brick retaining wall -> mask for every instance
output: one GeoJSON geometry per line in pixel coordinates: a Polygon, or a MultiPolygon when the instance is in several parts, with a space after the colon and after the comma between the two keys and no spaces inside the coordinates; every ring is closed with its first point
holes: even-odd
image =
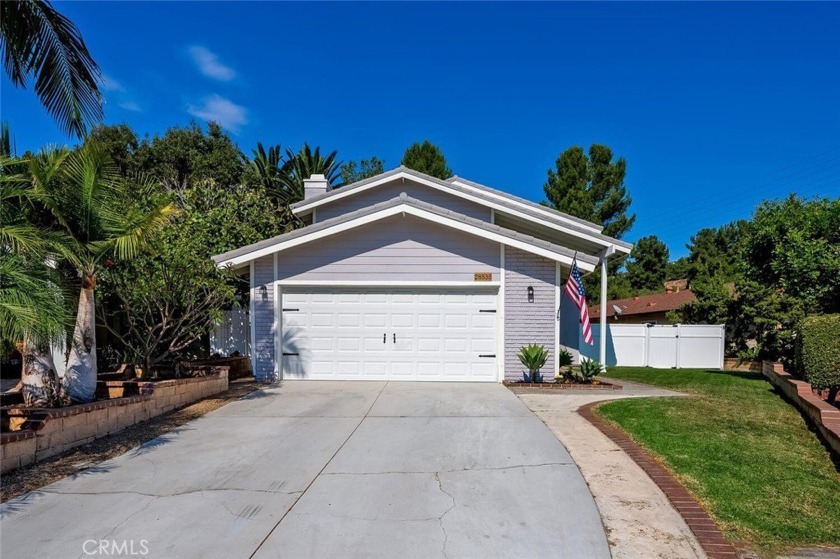
{"type": "Polygon", "coordinates": [[[154,382],[139,382],[139,395],[53,409],[40,409],[34,412],[29,410],[19,415],[21,423],[27,424],[31,428],[0,434],[0,470],[4,473],[36,462],[107,435],[115,433],[127,427],[228,389],[228,367],[217,367],[215,372],[207,376],[154,382]]]}
{"type": "Polygon", "coordinates": [[[840,457],[840,409],[827,403],[813,391],[810,384],[804,381],[797,379],[785,371],[781,363],[769,361],[762,361],[762,374],[804,413],[810,418],[817,427],[824,439],[836,454],[840,457]]]}

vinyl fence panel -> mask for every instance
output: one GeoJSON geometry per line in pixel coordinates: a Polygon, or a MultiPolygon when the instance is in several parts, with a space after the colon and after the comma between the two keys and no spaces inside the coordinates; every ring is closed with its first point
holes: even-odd
{"type": "Polygon", "coordinates": [[[250,327],[249,314],[246,308],[235,306],[224,312],[224,321],[217,325],[211,336],[211,353],[227,356],[237,352],[241,355],[250,355],[250,327]]]}
{"type": "MultiPolygon", "coordinates": [[[[672,368],[723,368],[725,325],[657,325],[649,326],[642,324],[607,324],[607,366],[646,366],[665,369],[672,368]]],[[[593,325],[594,345],[587,345],[580,336],[578,348],[581,356],[586,359],[599,360],[598,350],[600,337],[600,325],[593,325]]]]}

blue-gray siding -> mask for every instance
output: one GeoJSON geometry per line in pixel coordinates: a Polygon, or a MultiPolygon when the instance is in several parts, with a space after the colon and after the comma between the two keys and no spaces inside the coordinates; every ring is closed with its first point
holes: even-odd
{"type": "Polygon", "coordinates": [[[255,377],[259,380],[275,380],[275,358],[274,331],[275,327],[274,312],[274,256],[270,255],[254,261],[253,276],[252,280],[253,288],[251,295],[253,302],[252,320],[254,321],[253,357],[252,361],[255,377]],[[262,286],[266,286],[263,291],[262,286]]]}
{"type": "Polygon", "coordinates": [[[383,185],[331,202],[316,208],[316,221],[318,222],[395,198],[404,192],[409,196],[445,209],[489,222],[491,213],[489,208],[433,188],[412,182],[400,182],[395,184],[383,185]]]}
{"type": "Polygon", "coordinates": [[[504,295],[505,299],[504,334],[504,366],[505,378],[511,380],[520,380],[525,369],[517,358],[517,354],[522,346],[534,343],[545,346],[550,353],[546,366],[542,370],[542,374],[553,377],[555,342],[557,337],[556,302],[556,266],[554,261],[510,247],[505,247],[505,262],[504,295]],[[534,288],[534,302],[528,302],[528,286],[534,288]]]}
{"type": "Polygon", "coordinates": [[[498,243],[409,215],[397,215],[278,253],[278,279],[301,281],[442,281],[473,282],[475,272],[490,272],[494,281],[499,281],[500,250],[498,243]]]}

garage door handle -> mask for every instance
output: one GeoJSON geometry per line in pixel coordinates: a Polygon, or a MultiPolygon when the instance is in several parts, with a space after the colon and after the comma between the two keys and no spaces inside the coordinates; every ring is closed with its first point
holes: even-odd
{"type": "Polygon", "coordinates": [[[479,354],[479,357],[482,358],[494,358],[497,356],[494,354],[479,354]]]}
{"type": "Polygon", "coordinates": [[[387,333],[386,335],[386,333],[383,333],[383,344],[387,343],[386,342],[387,333]]]}
{"type": "Polygon", "coordinates": [[[394,332],[393,337],[393,341],[395,344],[396,340],[396,335],[394,332]]]}

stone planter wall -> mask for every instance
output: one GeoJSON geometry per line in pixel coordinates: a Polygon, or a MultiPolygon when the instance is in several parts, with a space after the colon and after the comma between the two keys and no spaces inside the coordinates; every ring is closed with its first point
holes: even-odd
{"type": "Polygon", "coordinates": [[[139,395],[99,401],[93,403],[53,409],[21,409],[9,410],[11,428],[16,430],[0,435],[0,469],[3,473],[28,465],[107,435],[115,433],[127,427],[228,389],[228,367],[214,367],[214,371],[207,376],[194,378],[138,383],[139,395]]]}
{"type": "Polygon", "coordinates": [[[794,377],[785,371],[781,363],[769,361],[762,361],[762,374],[805,414],[810,418],[817,427],[824,439],[836,454],[840,457],[840,409],[827,403],[813,391],[810,384],[794,377]]]}

